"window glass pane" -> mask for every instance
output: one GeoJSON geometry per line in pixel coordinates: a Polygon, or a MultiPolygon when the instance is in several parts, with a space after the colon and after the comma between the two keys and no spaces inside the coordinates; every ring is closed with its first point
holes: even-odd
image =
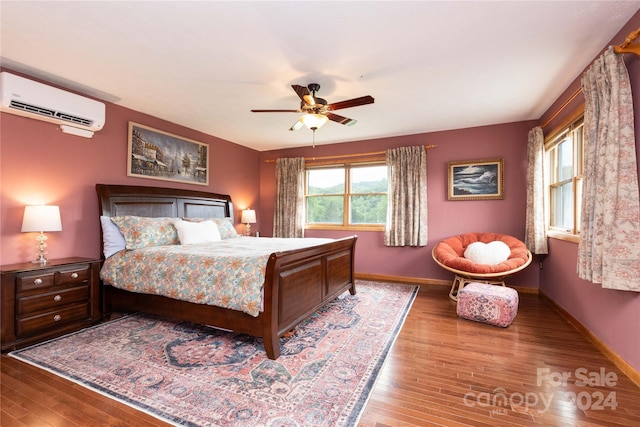
{"type": "Polygon", "coordinates": [[[551,221],[551,225],[554,227],[561,228],[569,230],[573,230],[574,226],[573,223],[574,219],[573,214],[574,201],[573,199],[572,182],[570,181],[552,189],[552,207],[553,211],[551,221]]]}
{"type": "Polygon", "coordinates": [[[314,169],[308,170],[307,181],[307,194],[311,195],[320,194],[344,194],[345,186],[344,180],[345,176],[344,168],[328,168],[324,169],[314,169]]]}
{"type": "Polygon", "coordinates": [[[557,146],[557,181],[562,181],[566,179],[571,179],[573,175],[573,166],[572,168],[573,160],[573,142],[571,137],[567,137],[566,139],[557,146]]]}
{"type": "Polygon", "coordinates": [[[350,197],[350,217],[349,222],[352,224],[384,224],[386,220],[387,204],[387,196],[386,195],[355,195],[350,197]]]}
{"type": "Polygon", "coordinates": [[[340,196],[323,196],[307,197],[307,204],[306,208],[308,224],[343,224],[344,198],[341,194],[340,196]]]}
{"type": "Polygon", "coordinates": [[[355,167],[350,170],[350,177],[351,193],[357,193],[361,194],[370,193],[387,193],[387,169],[386,165],[381,165],[379,166],[355,167]]]}

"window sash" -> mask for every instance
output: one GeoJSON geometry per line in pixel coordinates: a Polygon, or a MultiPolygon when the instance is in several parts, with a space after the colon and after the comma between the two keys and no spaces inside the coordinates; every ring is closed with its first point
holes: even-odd
{"type": "Polygon", "coordinates": [[[545,147],[548,158],[548,169],[549,219],[548,230],[574,235],[579,234],[579,226],[581,218],[581,207],[583,172],[583,146],[582,141],[583,117],[581,116],[556,133],[554,137],[545,143],[545,147]]]}
{"type": "MultiPolygon", "coordinates": [[[[358,182],[352,182],[360,179],[358,172],[365,168],[386,167],[386,163],[380,162],[369,163],[362,163],[315,166],[307,167],[305,183],[305,202],[306,210],[305,227],[313,229],[332,228],[350,228],[380,230],[384,228],[386,220],[386,205],[387,191],[367,190],[363,188],[358,188],[358,182]],[[344,170],[342,192],[329,192],[320,194],[310,187],[310,177],[315,179],[314,172],[325,170],[344,170]],[[328,212],[324,215],[318,213],[319,201],[328,197],[342,200],[341,206],[337,206],[337,202],[333,202],[332,212],[328,212]],[[383,202],[384,206],[384,214],[379,211],[354,212],[353,207],[357,204],[375,204],[374,200],[378,200],[378,208],[383,202]],[[360,191],[353,191],[354,187],[360,191]]],[[[386,170],[383,176],[386,180],[386,170]]]]}

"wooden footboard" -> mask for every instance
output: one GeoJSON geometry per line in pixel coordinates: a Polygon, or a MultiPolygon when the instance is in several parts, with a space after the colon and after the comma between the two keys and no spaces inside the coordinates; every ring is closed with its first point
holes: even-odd
{"type": "Polygon", "coordinates": [[[300,250],[277,253],[271,256],[268,263],[264,288],[264,320],[262,336],[268,357],[274,359],[280,356],[279,338],[309,316],[347,290],[355,296],[354,262],[356,235],[323,245],[300,250]]]}

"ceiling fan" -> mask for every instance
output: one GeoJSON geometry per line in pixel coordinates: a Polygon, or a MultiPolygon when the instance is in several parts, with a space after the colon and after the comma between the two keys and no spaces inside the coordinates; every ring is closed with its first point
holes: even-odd
{"type": "Polygon", "coordinates": [[[315,97],[320,88],[319,83],[311,83],[306,87],[298,85],[292,85],[292,87],[301,100],[300,109],[252,109],[251,112],[289,112],[306,113],[288,130],[292,131],[300,129],[305,125],[314,132],[329,120],[345,125],[350,126],[354,125],[358,121],[332,113],[332,111],[363,105],[374,103],[374,98],[368,95],[352,99],[329,104],[324,98],[315,97]]]}

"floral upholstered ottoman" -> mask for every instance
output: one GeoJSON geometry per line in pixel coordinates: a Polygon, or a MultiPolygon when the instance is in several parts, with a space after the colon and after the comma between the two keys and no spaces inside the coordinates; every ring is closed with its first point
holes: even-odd
{"type": "Polygon", "coordinates": [[[459,291],[457,303],[457,315],[466,319],[477,321],[501,327],[506,327],[510,325],[516,316],[518,308],[519,300],[518,294],[516,290],[508,287],[472,282],[459,291]]]}

